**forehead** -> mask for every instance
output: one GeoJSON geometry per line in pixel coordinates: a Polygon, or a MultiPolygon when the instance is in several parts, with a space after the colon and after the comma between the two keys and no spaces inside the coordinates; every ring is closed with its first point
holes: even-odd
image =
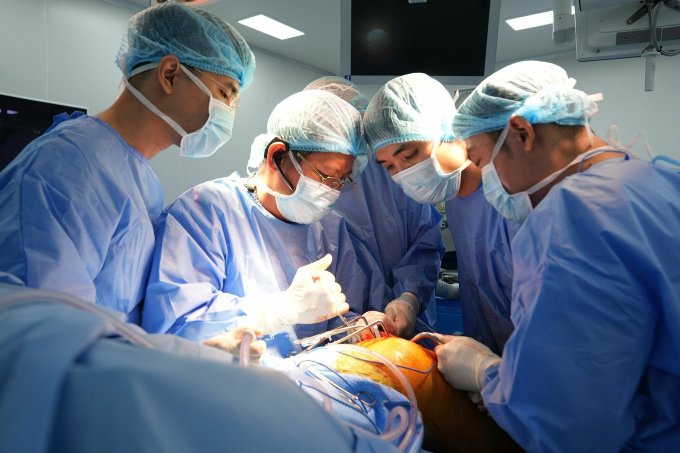
{"type": "Polygon", "coordinates": [[[431,142],[423,141],[412,141],[408,142],[398,143],[387,145],[377,151],[375,155],[376,160],[381,161],[387,161],[395,157],[403,151],[414,148],[419,147],[425,147],[429,146],[431,142]]]}
{"type": "Polygon", "coordinates": [[[310,162],[322,168],[342,169],[347,166],[351,167],[354,161],[354,157],[350,155],[336,152],[313,152],[304,157],[310,162]]]}
{"type": "Polygon", "coordinates": [[[226,88],[238,90],[240,86],[238,81],[228,76],[222,75],[207,71],[204,71],[206,75],[208,75],[214,81],[226,88]]]}
{"type": "Polygon", "coordinates": [[[489,150],[492,150],[495,145],[495,137],[488,133],[482,133],[480,134],[474,135],[464,140],[466,146],[469,153],[482,152],[489,150]]]}

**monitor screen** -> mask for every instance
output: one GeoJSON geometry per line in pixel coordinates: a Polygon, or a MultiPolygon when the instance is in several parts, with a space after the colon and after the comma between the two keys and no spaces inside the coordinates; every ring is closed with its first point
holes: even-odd
{"type": "Polygon", "coordinates": [[[495,70],[498,22],[500,4],[499,0],[477,0],[470,2],[443,0],[429,0],[422,2],[412,2],[408,0],[343,0],[341,23],[341,74],[358,83],[383,83],[393,77],[414,72],[424,72],[446,84],[475,85],[495,70]]]}
{"type": "Polygon", "coordinates": [[[0,94],[0,169],[6,167],[26,145],[44,133],[53,122],[53,116],[63,112],[70,114],[76,111],[87,113],[87,109],[68,105],[49,102],[0,94]]]}

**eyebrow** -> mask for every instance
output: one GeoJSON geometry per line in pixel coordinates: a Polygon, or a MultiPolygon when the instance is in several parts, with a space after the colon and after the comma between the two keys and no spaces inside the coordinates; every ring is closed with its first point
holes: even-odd
{"type": "MultiPolygon", "coordinates": [[[[404,152],[412,146],[407,142],[405,143],[404,143],[398,148],[393,152],[392,157],[395,157],[401,153],[404,152]]],[[[376,159],[377,163],[382,165],[386,161],[384,160],[376,159]]]]}
{"type": "Polygon", "coordinates": [[[328,166],[324,164],[323,167],[319,166],[315,166],[319,172],[323,175],[328,177],[332,177],[337,179],[341,179],[351,174],[352,170],[351,168],[348,172],[342,173],[340,171],[340,165],[335,164],[329,164],[328,166]],[[338,174],[343,174],[339,177],[334,175],[338,174]],[[332,172],[327,171],[331,170],[332,172]]]}

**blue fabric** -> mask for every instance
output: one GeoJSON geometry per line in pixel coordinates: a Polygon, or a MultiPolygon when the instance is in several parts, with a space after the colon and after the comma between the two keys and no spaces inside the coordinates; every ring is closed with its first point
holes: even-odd
{"type": "MultiPolygon", "coordinates": [[[[357,402],[349,403],[347,394],[331,386],[327,386],[322,396],[319,389],[310,387],[303,381],[295,379],[295,373],[291,376],[301,389],[319,401],[323,400],[323,396],[331,397],[332,413],[344,422],[362,429],[371,433],[380,434],[387,430],[386,422],[390,411],[396,407],[403,407],[411,412],[411,405],[408,399],[400,392],[364,377],[338,373],[323,366],[312,366],[315,372],[323,376],[352,395],[359,397],[365,402],[374,402],[374,405],[357,402]]],[[[409,452],[420,452],[424,434],[424,428],[421,413],[417,412],[414,432],[411,438],[402,451],[409,452]]],[[[395,447],[400,445],[404,439],[405,433],[392,442],[395,447]]]]}
{"type": "MultiPolygon", "coordinates": [[[[115,329],[106,319],[50,300],[42,299],[6,309],[1,309],[4,298],[0,297],[0,452],[45,452],[49,451],[88,452],[158,451],[169,452],[205,451],[302,451],[373,452],[396,451],[390,444],[342,425],[281,373],[257,367],[245,369],[231,364],[229,354],[169,336],[159,336],[171,341],[165,343],[181,350],[179,354],[168,348],[153,350],[132,345],[119,338],[115,329]],[[205,350],[214,359],[208,360],[201,358],[205,350]],[[221,352],[222,360],[215,360],[214,352],[221,352]]],[[[12,294],[0,285],[0,293],[12,294]]]]}
{"type": "Polygon", "coordinates": [[[435,320],[434,290],[444,249],[441,233],[441,216],[433,206],[420,204],[405,195],[401,189],[392,181],[387,171],[373,159],[370,159],[356,187],[343,193],[335,206],[336,210],[343,215],[353,239],[360,244],[357,252],[360,264],[371,281],[371,300],[383,300],[383,306],[377,309],[382,311],[385,305],[405,291],[414,292],[421,303],[421,313],[425,313],[430,326],[435,320]],[[382,274],[386,287],[382,279],[371,278],[382,274]],[[369,251],[368,256],[361,251],[369,251]]]}
{"type": "Polygon", "coordinates": [[[238,82],[242,91],[252,83],[256,64],[254,55],[243,38],[235,28],[213,13],[172,2],[153,6],[133,15],[129,22],[127,35],[122,42],[116,58],[116,63],[126,77],[137,66],[146,63],[156,63],[169,54],[175,55],[183,64],[207,71],[231,77],[238,82]]]}
{"type": "MultiPolygon", "coordinates": [[[[276,105],[269,117],[267,123],[267,133],[272,134],[288,143],[291,150],[317,152],[334,152],[365,159],[367,154],[360,113],[348,103],[332,93],[319,90],[309,90],[292,94],[276,105]]],[[[265,147],[260,150],[250,150],[259,154],[260,163],[265,154],[265,147]]],[[[266,146],[269,142],[260,144],[266,146]]]]}
{"type": "Polygon", "coordinates": [[[514,276],[513,283],[512,320],[517,328],[506,344],[502,364],[488,372],[482,396],[492,416],[522,447],[531,451],[675,451],[680,443],[680,269],[678,262],[680,246],[680,172],[635,159],[609,159],[569,177],[554,187],[524,222],[512,242],[514,276]]]}
{"type": "Polygon", "coordinates": [[[446,89],[440,82],[423,73],[412,73],[393,78],[385,83],[372,98],[364,114],[365,135],[372,156],[382,148],[391,144],[413,141],[432,141],[436,140],[449,141],[453,139],[452,121],[456,112],[455,103],[446,89]]]}
{"type": "MultiPolygon", "coordinates": [[[[244,185],[246,180],[234,173],[230,176],[201,184],[186,192],[168,207],[159,224],[155,255],[146,295],[142,325],[149,332],[171,332],[190,339],[201,340],[235,326],[238,318],[245,315],[239,305],[244,296],[265,296],[288,289],[299,267],[319,259],[329,252],[334,259],[328,270],[335,275],[353,312],[360,313],[368,309],[378,309],[383,300],[369,301],[368,281],[358,263],[355,251],[342,217],[332,212],[319,222],[308,225],[285,223],[266,211],[244,185]]],[[[309,325],[296,325],[295,332],[299,339],[326,331],[340,324],[336,318],[327,322],[309,325]]]]}
{"type": "Polygon", "coordinates": [[[76,114],[69,120],[63,121],[27,146],[0,174],[0,270],[14,274],[30,287],[62,291],[123,313],[130,322],[138,322],[140,311],[138,304],[143,298],[154,246],[154,224],[162,211],[163,197],[160,182],[146,159],[122,139],[112,128],[95,118],[76,114]]]}
{"type": "Polygon", "coordinates": [[[456,250],[462,315],[465,335],[473,338],[488,346],[491,350],[500,355],[504,345],[513,330],[513,326],[510,316],[510,305],[512,294],[512,257],[509,243],[521,225],[505,218],[485,199],[482,185],[476,191],[466,197],[456,197],[446,202],[447,221],[456,250]]]}
{"type": "Polygon", "coordinates": [[[513,115],[524,117],[530,124],[555,123],[566,125],[584,125],[593,114],[598,111],[594,98],[579,90],[573,88],[576,81],[568,77],[564,69],[554,64],[540,61],[521,61],[504,67],[482,81],[460,106],[453,120],[453,129],[456,137],[462,140],[481,133],[503,129],[513,115]]]}

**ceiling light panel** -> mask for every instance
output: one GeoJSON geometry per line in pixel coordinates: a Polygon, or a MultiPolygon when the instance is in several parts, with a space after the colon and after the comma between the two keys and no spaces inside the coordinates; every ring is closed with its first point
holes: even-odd
{"type": "Polygon", "coordinates": [[[263,14],[259,14],[239,21],[241,24],[282,40],[304,35],[304,33],[296,29],[271,18],[263,14]]]}

